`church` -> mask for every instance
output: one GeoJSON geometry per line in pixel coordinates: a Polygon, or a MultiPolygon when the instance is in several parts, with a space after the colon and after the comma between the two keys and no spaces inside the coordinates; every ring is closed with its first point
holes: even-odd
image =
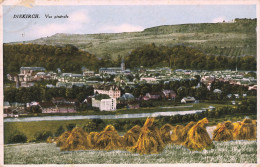
{"type": "Polygon", "coordinates": [[[125,69],[125,66],[124,59],[123,60],[122,58],[121,67],[114,67],[100,68],[99,70],[99,74],[108,74],[112,75],[121,74],[130,74],[131,70],[130,72],[130,69],[125,69]]]}

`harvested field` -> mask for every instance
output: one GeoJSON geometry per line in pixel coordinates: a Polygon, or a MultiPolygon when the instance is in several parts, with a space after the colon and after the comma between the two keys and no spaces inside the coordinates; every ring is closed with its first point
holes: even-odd
{"type": "Polygon", "coordinates": [[[139,164],[145,164],[156,163],[160,164],[167,163],[256,163],[257,159],[257,144],[256,140],[248,141],[243,141],[232,141],[224,142],[214,141],[215,148],[208,150],[204,150],[200,152],[196,151],[191,151],[182,146],[178,145],[167,145],[163,151],[159,154],[145,155],[141,155],[132,153],[125,151],[100,151],[96,150],[78,151],[66,151],[61,152],[58,146],[57,148],[54,143],[37,143],[5,145],[4,148],[4,163],[7,164],[117,164],[128,164],[132,163],[139,164]]]}

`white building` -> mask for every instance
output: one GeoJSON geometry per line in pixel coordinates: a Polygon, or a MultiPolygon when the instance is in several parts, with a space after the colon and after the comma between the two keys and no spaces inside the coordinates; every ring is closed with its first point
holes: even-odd
{"type": "Polygon", "coordinates": [[[118,87],[114,88],[112,86],[108,89],[110,90],[102,89],[94,89],[94,94],[98,93],[99,94],[105,94],[109,96],[111,98],[116,98],[116,99],[120,97],[121,97],[121,92],[118,87]]]}
{"type": "Polygon", "coordinates": [[[115,111],[116,109],[116,100],[115,98],[107,99],[97,100],[94,98],[92,98],[92,107],[96,107],[99,108],[100,111],[115,111]]]}

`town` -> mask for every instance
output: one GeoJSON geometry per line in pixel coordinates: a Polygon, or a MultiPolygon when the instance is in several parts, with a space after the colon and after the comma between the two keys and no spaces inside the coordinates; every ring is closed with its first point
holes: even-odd
{"type": "Polygon", "coordinates": [[[257,86],[256,71],[236,71],[226,70],[218,71],[196,70],[179,69],[173,70],[168,67],[150,69],[141,67],[132,70],[126,69],[124,60],[123,58],[120,67],[114,67],[100,68],[98,74],[82,66],[82,74],[68,73],[64,73],[59,68],[54,72],[42,67],[20,67],[20,74],[6,74],[10,84],[5,84],[4,117],[14,117],[25,116],[31,113],[41,113],[45,114],[58,113],[62,114],[69,113],[79,113],[84,110],[105,111],[115,111],[120,108],[133,109],[138,109],[141,107],[153,106],[154,101],[158,102],[162,105],[167,104],[199,103],[200,100],[229,100],[231,104],[236,105],[235,99],[240,99],[245,98],[249,95],[256,95],[257,86]],[[30,95],[30,92],[35,87],[41,89],[36,95],[30,95]],[[19,93],[24,95],[20,98],[13,94],[14,89],[19,93]],[[78,90],[75,92],[73,91],[80,87],[83,91],[78,90]],[[25,97],[30,96],[30,98],[25,97]]]}

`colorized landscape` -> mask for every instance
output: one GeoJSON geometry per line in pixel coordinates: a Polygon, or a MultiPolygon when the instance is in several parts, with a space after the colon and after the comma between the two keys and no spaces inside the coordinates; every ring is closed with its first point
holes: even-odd
{"type": "MultiPolygon", "coordinates": [[[[88,26],[99,25],[94,18],[90,19],[92,10],[84,11],[81,7],[67,8],[70,19],[56,22],[49,20],[48,26],[43,19],[34,23],[46,27],[50,26],[51,35],[38,26],[36,36],[34,30],[34,24],[27,27],[36,38],[30,39],[28,33],[22,32],[15,37],[6,31],[4,37],[6,41],[3,45],[4,77],[4,164],[122,164],[137,163],[144,164],[157,163],[257,163],[257,107],[256,24],[255,11],[251,13],[242,6],[223,6],[233,12],[233,16],[226,12],[226,19],[219,17],[213,23],[209,20],[202,22],[195,20],[190,23],[186,21],[179,24],[166,25],[157,20],[172,12],[171,8],[160,6],[156,9],[145,5],[144,11],[165,9],[165,15],[154,16],[157,24],[138,26],[123,24],[123,30],[110,26],[95,27],[103,33],[92,32],[88,26]],[[238,9],[244,10],[251,14],[236,17],[238,9]],[[10,41],[6,39],[10,34],[10,41]],[[80,18],[75,17],[75,12],[80,18]]],[[[114,15],[114,11],[98,6],[94,7],[97,11],[102,9],[109,16],[104,22],[108,21],[112,18],[120,19],[120,15],[114,15]]],[[[126,20],[130,18],[131,22],[139,21],[139,16],[133,19],[125,11],[121,13],[126,20]]],[[[3,23],[7,27],[16,28],[15,21],[3,23]]],[[[10,10],[5,16],[7,20],[15,12],[10,10]]],[[[140,11],[140,18],[146,18],[147,23],[152,22],[140,11]]],[[[193,9],[202,10],[203,6],[198,6],[193,9]]],[[[140,7],[130,7],[135,11],[140,7]]],[[[118,6],[111,6],[116,9],[121,10],[118,6]]],[[[96,19],[102,16],[95,14],[96,19]]],[[[39,9],[26,9],[33,11],[39,9]]],[[[217,11],[216,15],[221,16],[217,11]]]]}

